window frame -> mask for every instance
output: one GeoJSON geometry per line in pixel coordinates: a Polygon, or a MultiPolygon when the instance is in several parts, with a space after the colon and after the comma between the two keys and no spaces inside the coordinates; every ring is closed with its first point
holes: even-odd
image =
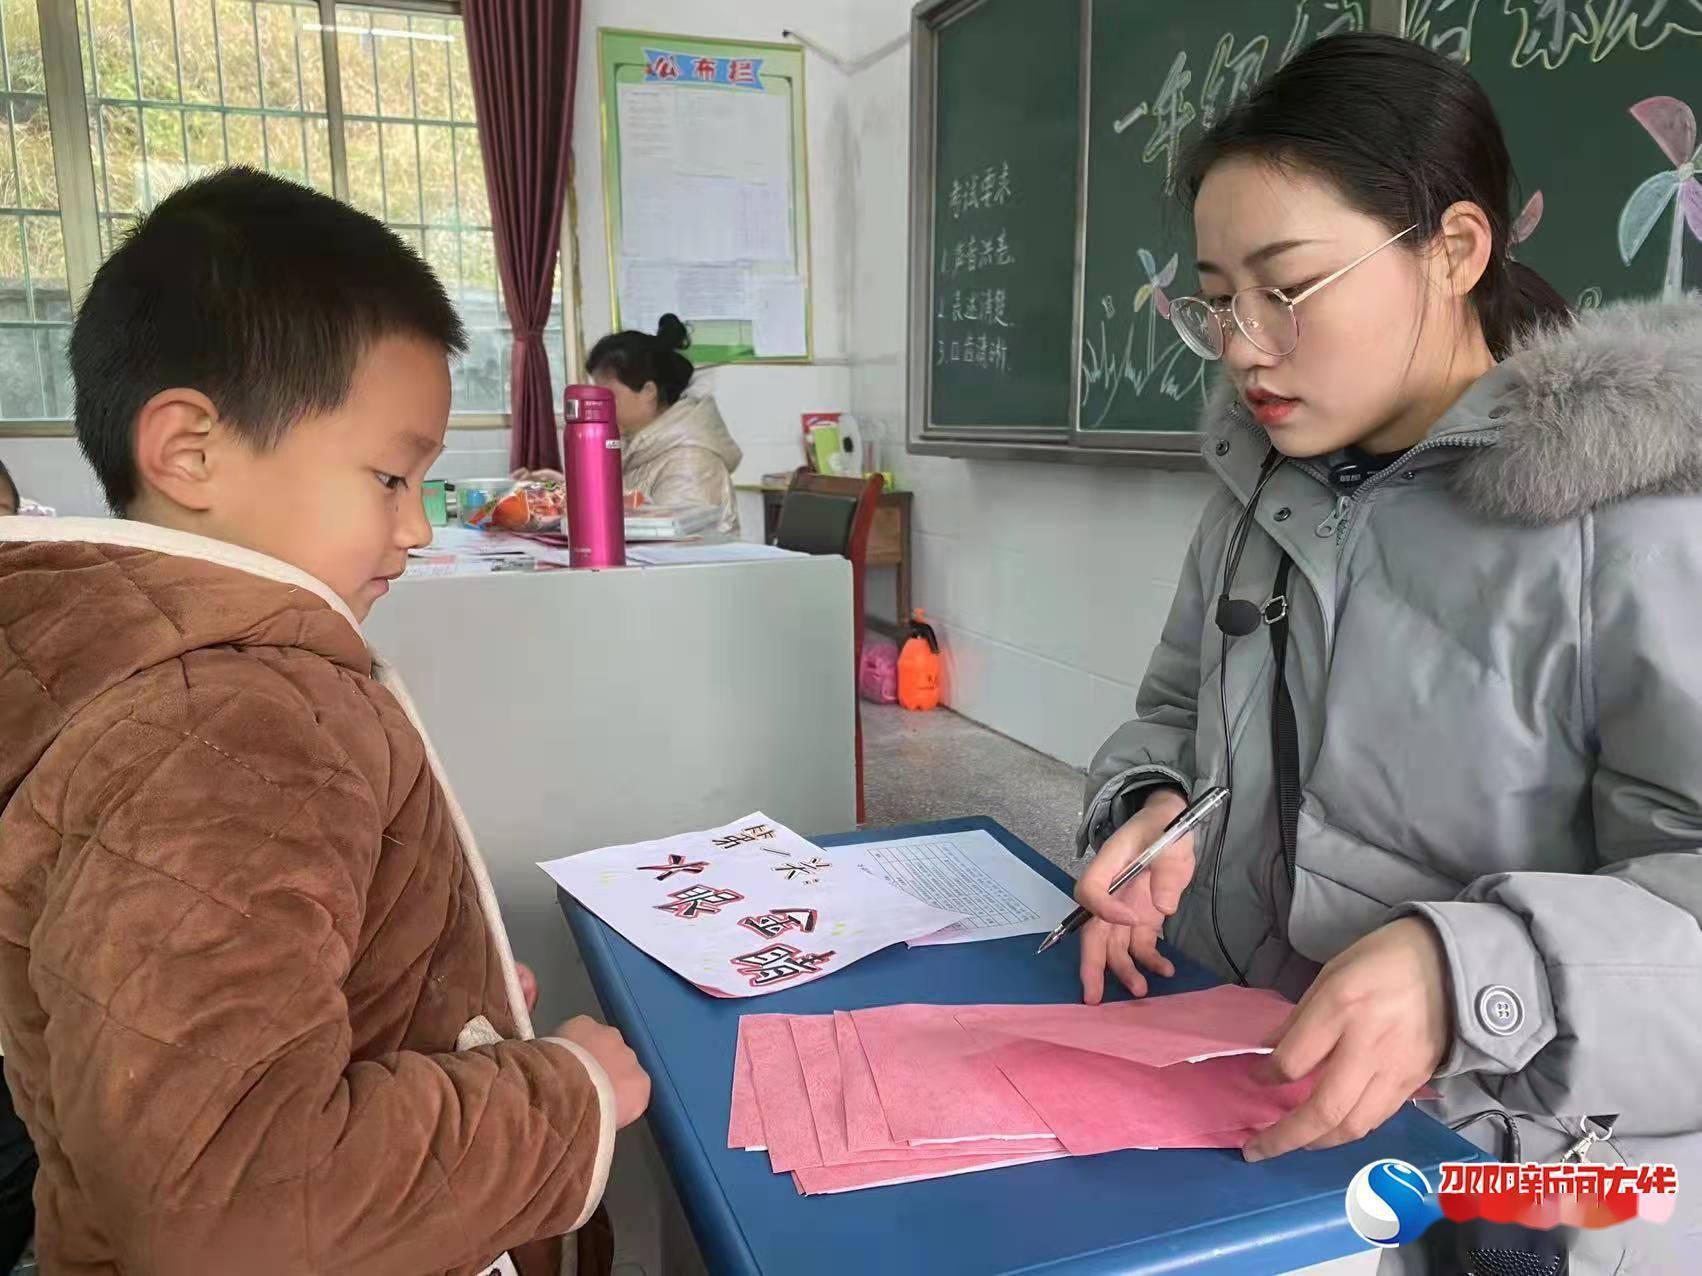
{"type": "MultiPolygon", "coordinates": [[[[82,61],[79,0],[36,0],[53,156],[69,288],[76,307],[102,261],[93,149],[82,61]]],[[[318,10],[333,194],[347,202],[349,187],[336,12],[340,0],[310,0],[318,10]]],[[[570,251],[577,235],[571,190],[565,202],[559,251],[563,286],[562,357],[571,377],[579,344],[576,269],[570,251]]],[[[462,18],[461,0],[342,0],[359,9],[409,15],[462,18]]],[[[74,424],[67,418],[0,420],[0,438],[74,438],[74,424]]],[[[451,413],[448,424],[450,430],[499,430],[511,427],[511,413],[451,413]]]]}

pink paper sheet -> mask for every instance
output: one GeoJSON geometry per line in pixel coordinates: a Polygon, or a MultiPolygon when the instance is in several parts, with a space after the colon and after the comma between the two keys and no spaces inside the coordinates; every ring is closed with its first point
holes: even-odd
{"type": "Polygon", "coordinates": [[[896,1146],[879,1099],[872,1074],[850,1012],[834,1011],[833,1019],[840,1060],[848,1148],[852,1150],[881,1150],[896,1146]]]}
{"type": "Polygon", "coordinates": [[[1022,1095],[1040,1113],[1071,1155],[1090,1155],[1127,1148],[1241,1146],[1252,1133],[1275,1122],[1309,1096],[1314,1084],[1311,1078],[1274,1088],[1252,1080],[1258,1056],[1234,1056],[1159,1068],[1040,1041],[1015,1041],[997,1047],[988,1055],[1022,1095]]]}
{"type": "Polygon", "coordinates": [[[1274,992],[1226,985],[1210,989],[1099,1005],[995,1005],[958,1008],[958,1022],[978,1034],[992,1032],[1091,1051],[1153,1067],[1266,1050],[1294,1007],[1274,992]]]}
{"type": "Polygon", "coordinates": [[[1015,1035],[1017,1021],[1106,1047],[1168,1058],[1180,1047],[1175,1033],[1131,1044],[1127,1023],[1088,1020],[1079,1007],[955,1007],[907,1006],[820,1016],[748,1015],[741,1019],[735,1056],[728,1146],[767,1151],[775,1172],[791,1172],[800,1194],[833,1193],[1125,1148],[1239,1147],[1306,1098],[1315,1083],[1309,1078],[1289,1086],[1267,1087],[1252,1079],[1259,1058],[1245,1054],[1155,1068],[1097,1050],[1015,1035]],[[1047,1129],[1045,1137],[964,1139],[946,1128],[1047,1129]],[[882,1098],[882,1084],[893,1090],[901,1127],[920,1139],[959,1139],[911,1144],[894,1136],[882,1098]],[[865,1024],[883,1054],[879,1080],[863,1039],[865,1024]],[[943,1116],[938,1109],[943,1093],[952,1100],[943,1116]],[[960,1019],[984,1025],[969,1030],[960,1019]]]}
{"type": "MultiPolygon", "coordinates": [[[[803,1076],[823,1165],[830,1167],[961,1158],[969,1154],[992,1153],[1008,1158],[1013,1150],[1008,1142],[994,1140],[915,1147],[888,1140],[883,1147],[853,1150],[847,1142],[846,1109],[840,1051],[834,1015],[792,1017],[789,1021],[803,1076]]],[[[1025,1153],[1063,1153],[1063,1147],[1053,1138],[1022,1146],[1025,1153]]],[[[863,1062],[860,1046],[855,1046],[859,1061],[863,1062]]]]}
{"type": "Polygon", "coordinates": [[[851,1018],[871,1071],[891,1137],[901,1142],[924,1143],[993,1138],[1016,1140],[1050,1138],[1054,1134],[957,1020],[951,1006],[903,1005],[851,1011],[851,1018]]]}
{"type": "Polygon", "coordinates": [[[1037,1154],[1015,1155],[1008,1151],[1003,1154],[959,1156],[909,1163],[898,1162],[848,1166],[799,1169],[793,1175],[795,1186],[801,1195],[829,1194],[899,1184],[1055,1159],[1066,1155],[1061,1151],[1037,1154]]]}
{"type": "MultiPolygon", "coordinates": [[[[983,1152],[1007,1154],[1012,1150],[1011,1141],[1000,1139],[972,1140],[914,1146],[894,1140],[850,1011],[834,1011],[833,1020],[841,1067],[842,1097],[846,1126],[846,1140],[849,1153],[877,1152],[909,1147],[916,1153],[952,1156],[983,1152]]],[[[1021,1150],[1026,1153],[1059,1146],[1055,1139],[1024,1140],[1021,1150]]]]}
{"type": "Polygon", "coordinates": [[[732,1088],[728,1140],[728,1148],[752,1151],[764,1151],[766,1145],[748,1052],[746,1047],[744,1022],[741,1018],[735,1054],[732,1088]]]}
{"type": "Polygon", "coordinates": [[[740,1020],[769,1158],[774,1172],[782,1173],[805,1167],[821,1167],[822,1160],[799,1061],[786,1015],[746,1015],[740,1020]]]}

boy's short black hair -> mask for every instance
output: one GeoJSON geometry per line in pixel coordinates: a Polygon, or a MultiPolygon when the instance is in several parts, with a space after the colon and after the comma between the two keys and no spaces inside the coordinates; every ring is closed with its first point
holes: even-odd
{"type": "Polygon", "coordinates": [[[0,494],[9,493],[14,513],[21,504],[21,494],[18,489],[3,461],[0,461],[0,494]]]}
{"type": "Polygon", "coordinates": [[[410,246],[379,221],[333,198],[253,169],[233,166],[192,182],[173,193],[140,221],[98,271],[77,316],[69,347],[78,438],[115,512],[123,512],[138,496],[133,433],[139,411],[152,396],[171,387],[193,388],[209,396],[223,421],[262,451],[308,415],[334,410],[347,399],[358,359],[373,342],[388,335],[418,336],[461,354],[467,345],[462,323],[435,275],[410,246]]]}

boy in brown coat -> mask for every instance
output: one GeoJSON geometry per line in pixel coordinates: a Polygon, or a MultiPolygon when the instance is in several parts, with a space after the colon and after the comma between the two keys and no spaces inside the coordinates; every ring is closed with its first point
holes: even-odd
{"type": "Polygon", "coordinates": [[[580,1018],[535,1041],[489,880],[408,698],[364,643],[358,624],[429,533],[419,486],[443,445],[450,400],[448,357],[465,345],[460,321],[429,269],[383,225],[333,200],[249,170],[225,170],[165,200],[98,272],[70,343],[79,439],[122,520],[0,520],[0,1034],[7,1080],[39,1150],[37,1247],[46,1273],[540,1273],[600,1203],[617,1129],[643,1112],[649,1083],[616,1031],[580,1018]]]}

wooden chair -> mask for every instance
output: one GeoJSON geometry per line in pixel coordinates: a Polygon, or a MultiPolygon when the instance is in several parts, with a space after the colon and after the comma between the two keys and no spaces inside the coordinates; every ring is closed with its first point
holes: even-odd
{"type": "Polygon", "coordinates": [[[780,548],[817,555],[836,554],[847,558],[852,564],[854,647],[852,686],[855,710],[856,816],[859,826],[865,822],[864,765],[860,707],[857,684],[865,633],[865,578],[869,536],[884,482],[878,475],[863,479],[823,475],[799,468],[783,498],[773,543],[780,548]]]}

